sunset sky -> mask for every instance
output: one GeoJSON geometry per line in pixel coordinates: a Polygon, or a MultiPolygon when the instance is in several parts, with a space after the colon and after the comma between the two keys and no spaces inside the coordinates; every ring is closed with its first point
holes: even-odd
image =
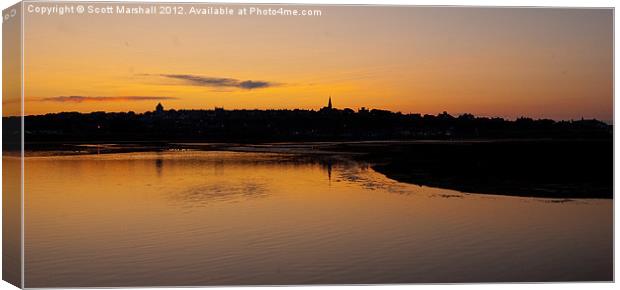
{"type": "MultiPolygon", "coordinates": [[[[67,111],[148,111],[161,101],[166,108],[184,109],[287,108],[320,109],[331,95],[337,108],[377,108],[408,113],[473,113],[477,115],[513,118],[521,116],[560,119],[597,118],[608,122],[612,121],[613,83],[613,11],[609,9],[441,8],[397,7],[282,6],[291,9],[321,9],[323,16],[148,16],[98,15],[44,16],[25,13],[25,113],[30,114],[67,111]]],[[[227,5],[232,8],[251,7],[257,5],[227,5]]]]}

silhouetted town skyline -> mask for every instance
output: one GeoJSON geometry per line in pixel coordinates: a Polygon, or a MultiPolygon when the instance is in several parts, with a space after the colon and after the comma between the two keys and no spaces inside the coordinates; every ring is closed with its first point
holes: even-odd
{"type": "MultiPolygon", "coordinates": [[[[597,120],[583,120],[559,121],[522,117],[515,120],[508,120],[497,117],[478,117],[467,113],[453,116],[445,111],[436,115],[424,114],[407,114],[363,107],[355,111],[349,108],[339,109],[335,107],[331,95],[326,105],[318,110],[294,109],[241,109],[227,110],[220,108],[198,110],[166,109],[162,103],[158,103],[153,110],[142,113],[128,112],[94,112],[90,113],[68,112],[25,116],[25,141],[45,141],[164,140],[246,141],[250,142],[269,141],[360,140],[431,139],[515,138],[607,138],[612,136],[612,126],[597,120]]],[[[6,124],[19,121],[20,117],[4,117],[6,124]]]]}
{"type": "MultiPolygon", "coordinates": [[[[107,148],[104,152],[143,150],[187,149],[192,150],[228,150],[237,143],[257,144],[271,142],[270,149],[278,143],[301,142],[294,146],[310,146],[312,152],[355,152],[360,159],[376,164],[373,169],[399,181],[466,191],[516,195],[554,197],[611,197],[612,177],[609,170],[613,132],[613,126],[596,120],[557,121],[546,119],[535,120],[523,117],[512,121],[499,118],[477,117],[471,114],[453,116],[446,112],[435,115],[407,114],[376,109],[337,109],[330,96],[325,106],[317,110],[227,110],[217,107],[210,110],[184,110],[166,109],[163,103],[157,103],[153,110],[142,113],[126,112],[115,113],[99,112],[88,113],[68,112],[24,117],[24,148],[30,152],[45,150],[67,150],[71,152],[92,152],[78,146],[85,144],[109,143],[120,145],[117,149],[107,148]],[[539,175],[552,180],[551,184],[538,180],[539,175]],[[430,142],[407,142],[427,139],[430,142]],[[302,142],[321,141],[317,143],[302,144],[302,142]],[[507,168],[500,172],[495,171],[500,167],[507,168]],[[382,142],[359,142],[355,141],[386,141],[382,142]]],[[[5,150],[21,150],[21,117],[5,117],[3,132],[5,150]]]]}

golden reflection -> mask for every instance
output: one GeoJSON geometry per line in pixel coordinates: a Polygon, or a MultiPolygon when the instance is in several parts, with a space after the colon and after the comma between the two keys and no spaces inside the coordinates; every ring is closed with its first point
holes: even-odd
{"type": "Polygon", "coordinates": [[[137,153],[50,157],[29,157],[26,161],[26,286],[111,286],[318,283],[360,283],[452,281],[534,281],[540,279],[607,279],[612,265],[612,200],[587,200],[557,203],[525,198],[464,194],[452,191],[405,184],[390,180],[363,165],[338,162],[332,164],[314,161],[300,161],[287,155],[214,152],[184,152],[180,153],[137,153]]]}

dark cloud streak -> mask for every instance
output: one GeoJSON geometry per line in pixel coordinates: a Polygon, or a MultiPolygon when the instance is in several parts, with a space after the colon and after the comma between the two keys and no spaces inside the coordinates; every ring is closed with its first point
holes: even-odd
{"type": "Polygon", "coordinates": [[[272,82],[264,81],[244,80],[240,80],[232,78],[209,77],[203,76],[194,75],[186,74],[160,74],[159,76],[167,78],[175,79],[184,81],[189,84],[194,86],[217,87],[231,87],[244,89],[248,90],[271,87],[272,87],[278,84],[272,82]]]}
{"type": "Polygon", "coordinates": [[[49,97],[40,99],[40,101],[61,102],[70,102],[74,103],[91,102],[104,102],[127,101],[144,101],[163,100],[167,100],[178,99],[174,97],[147,96],[58,96],[56,97],[49,97]]]}

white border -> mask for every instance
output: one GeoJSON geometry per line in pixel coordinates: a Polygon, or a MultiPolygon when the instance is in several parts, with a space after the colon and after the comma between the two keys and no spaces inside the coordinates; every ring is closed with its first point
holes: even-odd
{"type": "MultiPolygon", "coordinates": [[[[150,2],[194,2],[217,3],[246,3],[267,4],[272,3],[293,4],[348,5],[360,4],[381,5],[408,5],[431,6],[482,6],[537,7],[597,7],[602,8],[611,7],[615,9],[615,1],[607,0],[555,0],[433,0],[387,0],[383,1],[375,0],[284,0],[271,1],[251,0],[236,1],[224,0],[197,1],[167,0],[151,0],[150,2]]],[[[309,288],[330,290],[337,289],[359,289],[371,287],[373,289],[392,289],[397,290],[413,288],[420,289],[488,289],[499,287],[506,289],[580,289],[584,288],[591,289],[610,289],[616,286],[612,283],[507,283],[503,284],[435,284],[431,285],[425,284],[360,286],[290,286],[294,288],[309,288]]],[[[614,59],[614,120],[617,120],[618,115],[617,105],[615,101],[615,85],[618,81],[618,77],[615,73],[616,61],[615,56],[614,59]]],[[[234,290],[238,290],[256,287],[188,287],[196,289],[223,288],[234,290]]],[[[24,172],[23,153],[24,137],[22,131],[22,187],[21,200],[23,210],[23,177],[24,172]]],[[[614,10],[614,57],[619,49],[615,45],[616,34],[618,30],[618,24],[615,20],[615,12],[614,10]]],[[[24,112],[24,79],[23,56],[22,59],[22,112],[24,112]]],[[[0,289],[16,289],[15,287],[4,281],[0,281],[0,289]]],[[[23,249],[24,235],[22,227],[22,286],[24,275],[24,260],[23,249]]],[[[4,1],[0,6],[0,11],[9,7],[17,2],[4,1]]],[[[614,250],[619,243],[615,236],[617,223],[614,216],[614,250]]],[[[618,137],[614,128],[614,152],[618,149],[618,137]]],[[[22,5],[22,48],[23,50],[24,19],[22,5]]],[[[281,286],[261,286],[262,289],[281,289],[281,286]]],[[[112,288],[115,289],[150,289],[146,287],[133,287],[131,288],[112,288]]],[[[104,1],[84,1],[71,0],[62,2],[106,2],[104,1]]],[[[179,289],[170,287],[155,287],[151,289],[179,289]]],[[[620,180],[618,172],[614,171],[614,180],[620,180]]],[[[614,154],[614,169],[618,157],[614,154]]],[[[124,0],[128,2],[146,2],[134,0],[124,0]]],[[[614,209],[618,201],[614,198],[614,209]]],[[[24,213],[22,209],[22,226],[24,217],[24,213]]],[[[616,260],[614,251],[614,267],[616,260]]],[[[614,193],[616,187],[614,181],[614,193]]],[[[0,143],[2,138],[0,133],[0,143]]],[[[0,239],[2,234],[0,230],[0,239]]],[[[0,102],[0,110],[2,106],[0,102]]]]}

